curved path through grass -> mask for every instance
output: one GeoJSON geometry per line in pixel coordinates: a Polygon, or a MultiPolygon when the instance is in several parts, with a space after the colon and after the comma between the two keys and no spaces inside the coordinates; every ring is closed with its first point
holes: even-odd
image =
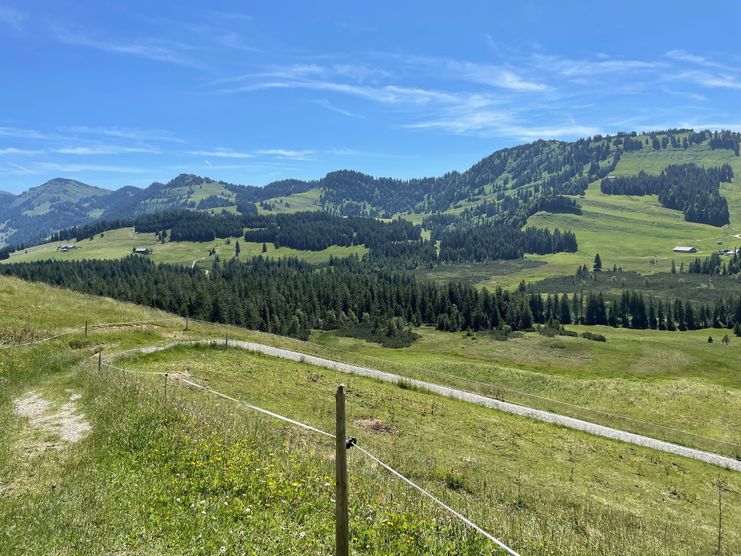
{"type": "MultiPolygon", "coordinates": [[[[741,461],[714,453],[695,449],[606,426],[550,412],[499,400],[473,393],[425,381],[408,378],[375,369],[347,364],[294,351],[251,342],[236,340],[227,340],[229,346],[276,357],[397,384],[476,404],[506,412],[621,441],[698,460],[725,468],[741,472],[741,461]]],[[[175,342],[162,346],[152,346],[134,349],[112,355],[111,358],[134,353],[152,353],[180,346],[218,342],[224,342],[224,339],[186,342],[175,342]]]]}

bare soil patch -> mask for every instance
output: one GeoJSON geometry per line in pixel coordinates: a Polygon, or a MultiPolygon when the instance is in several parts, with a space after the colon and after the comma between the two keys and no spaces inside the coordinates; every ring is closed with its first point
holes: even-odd
{"type": "Polygon", "coordinates": [[[392,433],[396,432],[396,428],[389,424],[375,418],[366,418],[355,421],[355,423],[358,427],[367,432],[382,433],[392,433]]]}

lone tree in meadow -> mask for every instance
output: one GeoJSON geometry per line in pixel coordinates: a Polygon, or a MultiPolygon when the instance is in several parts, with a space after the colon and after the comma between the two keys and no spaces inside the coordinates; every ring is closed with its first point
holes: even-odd
{"type": "Polygon", "coordinates": [[[600,272],[602,269],[602,262],[599,254],[598,252],[595,256],[594,260],[593,269],[594,272],[600,272]]]}
{"type": "Polygon", "coordinates": [[[235,256],[238,258],[240,254],[241,250],[240,245],[238,239],[235,243],[235,256]]]}

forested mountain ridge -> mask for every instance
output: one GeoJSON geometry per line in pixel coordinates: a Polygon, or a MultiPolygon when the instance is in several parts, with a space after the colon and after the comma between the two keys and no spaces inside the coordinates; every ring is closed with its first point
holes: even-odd
{"type": "Polygon", "coordinates": [[[582,194],[590,183],[607,177],[625,153],[644,152],[650,157],[652,153],[669,152],[707,166],[704,152],[725,151],[729,159],[739,156],[740,133],[684,130],[670,130],[649,134],[623,133],[612,136],[597,136],[572,142],[542,140],[494,152],[463,172],[452,171],[441,176],[406,180],[373,176],[350,170],[338,170],[314,181],[280,180],[262,187],[237,185],[188,174],[181,174],[166,184],[155,182],[143,189],[129,186],[113,191],[93,187],[73,180],[55,179],[11,198],[11,202],[0,209],[0,246],[39,241],[62,229],[84,225],[97,220],[114,220],[173,209],[186,209],[251,213],[255,204],[265,213],[301,210],[323,210],[345,216],[358,215],[389,218],[401,214],[427,215],[453,212],[463,221],[473,222],[492,221],[524,227],[528,217],[538,211],[578,211],[578,203],[561,196],[582,194]],[[304,206],[296,207],[295,200],[304,201],[304,206]],[[311,198],[311,206],[305,206],[307,198],[311,198]]]}

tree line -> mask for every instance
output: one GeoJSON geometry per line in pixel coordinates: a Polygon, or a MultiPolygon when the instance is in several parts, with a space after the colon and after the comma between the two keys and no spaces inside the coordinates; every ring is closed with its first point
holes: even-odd
{"type": "Polygon", "coordinates": [[[360,217],[341,217],[320,211],[250,217],[245,222],[249,228],[258,228],[245,231],[244,240],[258,243],[271,242],[277,247],[290,247],[295,249],[316,251],[325,249],[333,245],[348,246],[361,244],[372,249],[394,242],[418,241],[421,237],[421,228],[405,220],[395,219],[390,222],[383,222],[375,219],[360,217]]]}
{"type": "Polygon", "coordinates": [[[188,210],[176,210],[148,214],[138,217],[134,223],[134,227],[137,232],[157,233],[166,230],[170,230],[170,241],[176,242],[181,241],[208,242],[218,238],[241,236],[244,228],[244,222],[249,216],[230,213],[226,211],[213,215],[207,212],[200,212],[188,210]]]}
{"type": "Polygon", "coordinates": [[[530,330],[536,325],[551,322],[662,330],[688,330],[709,327],[733,328],[741,335],[741,297],[696,305],[690,302],[646,299],[640,291],[626,291],[609,301],[602,293],[545,295],[534,292],[478,289],[472,286],[453,282],[441,285],[417,281],[410,275],[398,272],[369,273],[356,259],[335,259],[330,266],[317,267],[292,258],[273,260],[256,257],[244,264],[233,261],[214,264],[210,273],[174,265],[157,264],[140,257],[128,257],[122,260],[41,261],[0,266],[0,273],[29,280],[40,281],[86,293],[111,297],[213,322],[226,323],[306,339],[311,329],[338,330],[345,334],[400,345],[413,340],[409,326],[429,325],[445,331],[530,330]]]}
{"type": "Polygon", "coordinates": [[[720,182],[730,182],[733,177],[732,168],[727,163],[719,167],[705,168],[693,164],[669,165],[658,175],[649,175],[642,171],[636,176],[622,176],[603,179],[601,183],[601,192],[610,195],[658,195],[659,202],[665,207],[682,211],[686,221],[722,226],[730,222],[728,205],[726,199],[720,196],[720,182]]]}
{"type": "Polygon", "coordinates": [[[690,262],[687,266],[687,272],[691,273],[713,275],[732,275],[741,273],[741,248],[736,248],[726,261],[718,253],[714,253],[704,259],[698,258],[690,262]]]}
{"type": "Polygon", "coordinates": [[[223,211],[218,214],[190,210],[176,209],[143,214],[135,217],[100,221],[80,226],[64,229],[51,235],[48,241],[67,241],[71,240],[80,241],[110,230],[126,227],[133,227],[136,232],[161,234],[164,230],[172,230],[170,241],[191,241],[204,242],[211,241],[216,238],[237,237],[242,235],[245,222],[258,214],[253,204],[252,211],[245,214],[236,214],[223,211]]]}
{"type": "Polygon", "coordinates": [[[609,301],[602,292],[576,293],[570,297],[565,293],[544,296],[535,292],[531,292],[528,299],[533,322],[539,324],[557,322],[563,325],[573,324],[596,325],[640,329],[670,330],[692,330],[704,328],[733,328],[739,332],[741,327],[741,296],[733,301],[720,299],[714,304],[703,304],[695,305],[689,301],[646,298],[641,292],[634,290],[624,290],[621,295],[609,301]]]}
{"type": "Polygon", "coordinates": [[[528,227],[523,230],[510,226],[494,224],[485,224],[481,225],[450,229],[440,232],[438,237],[433,235],[433,239],[441,239],[439,260],[444,262],[485,261],[500,259],[521,259],[525,253],[543,254],[561,252],[575,252],[578,246],[575,234],[567,230],[563,232],[557,228],[552,232],[545,228],[528,227]]]}
{"type": "Polygon", "coordinates": [[[244,264],[233,261],[214,265],[208,276],[199,270],[173,265],[157,264],[140,257],[128,257],[122,260],[43,261],[0,265],[0,274],[11,275],[28,280],[40,281],[86,293],[111,297],[213,322],[225,323],[306,339],[311,328],[340,329],[361,334],[405,335],[406,325],[431,325],[448,331],[485,330],[505,326],[515,330],[527,330],[534,324],[526,296],[516,292],[479,290],[471,286],[458,283],[439,285],[429,282],[418,282],[411,276],[396,272],[371,274],[364,272],[351,260],[335,260],[335,266],[315,267],[294,259],[271,260],[257,257],[244,264]]]}

